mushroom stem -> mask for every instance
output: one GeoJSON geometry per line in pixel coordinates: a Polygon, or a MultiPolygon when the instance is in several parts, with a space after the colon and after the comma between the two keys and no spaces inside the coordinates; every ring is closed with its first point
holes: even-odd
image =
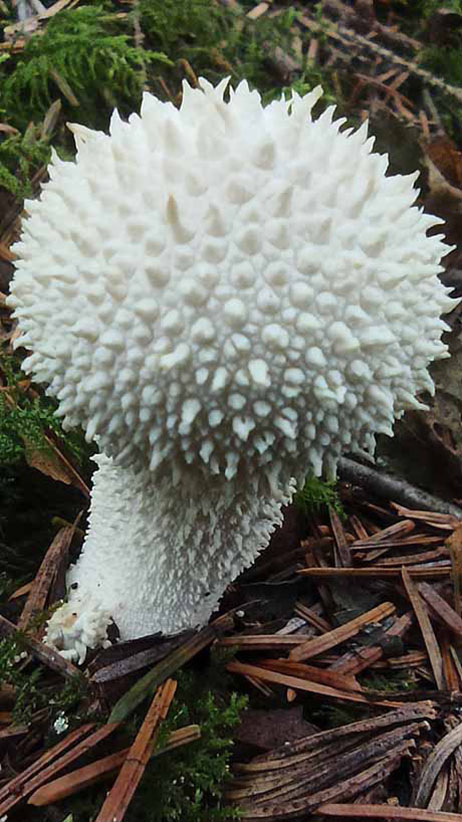
{"type": "Polygon", "coordinates": [[[271,533],[282,520],[281,508],[291,500],[294,486],[289,478],[275,498],[261,496],[261,478],[252,483],[230,483],[223,477],[212,477],[209,482],[198,482],[186,473],[181,483],[172,488],[171,479],[155,479],[149,471],[135,473],[132,469],[119,467],[108,457],[100,454],[96,459],[99,467],[94,477],[89,527],[80,558],[68,573],[69,601],[50,619],[46,640],[74,660],[84,657],[84,647],[94,647],[103,641],[110,616],[117,625],[122,639],[134,638],[160,631],[169,634],[206,623],[227,586],[244,568],[248,567],[267,544],[271,533]]]}

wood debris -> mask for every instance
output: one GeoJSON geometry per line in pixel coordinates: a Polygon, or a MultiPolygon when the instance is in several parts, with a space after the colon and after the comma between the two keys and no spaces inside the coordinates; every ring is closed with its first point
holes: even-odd
{"type": "Polygon", "coordinates": [[[437,744],[427,759],[419,780],[415,797],[415,802],[416,806],[422,808],[426,806],[429,799],[431,790],[442,768],[448,759],[462,743],[462,722],[446,734],[437,744]]]}
{"type": "MultiPolygon", "coordinates": [[[[309,698],[324,706],[344,706],[371,714],[366,719],[317,733],[246,762],[236,761],[227,794],[228,801],[243,808],[243,819],[303,819],[321,807],[362,808],[404,761],[413,763],[415,794],[410,811],[444,812],[450,794],[458,797],[455,766],[462,768],[458,751],[460,726],[456,709],[462,689],[462,669],[457,649],[462,627],[450,586],[453,553],[448,546],[459,524],[452,513],[408,509],[394,503],[384,504],[344,489],[346,517],[331,512],[308,521],[300,547],[286,557],[287,571],[269,556],[250,571],[252,590],[271,591],[271,576],[297,588],[283,619],[267,623],[251,616],[262,607],[258,598],[236,606],[199,631],[163,640],[157,636],[120,644],[103,651],[88,665],[87,676],[93,694],[114,704],[108,725],[99,730],[90,725],[68,735],[57,748],[39,755],[30,772],[27,768],[0,790],[0,815],[21,802],[45,808],[120,772],[100,812],[99,821],[123,817],[149,759],[159,753],[154,746],[155,733],[173,695],[172,675],[209,645],[238,655],[225,666],[239,686],[259,691],[261,700],[281,698],[288,704],[309,698]],[[156,691],[156,696],[131,748],[115,744],[89,764],[76,762],[81,754],[106,737],[117,740],[112,730],[156,691]],[[414,693],[431,693],[432,701],[412,702],[413,691],[384,689],[379,683],[382,676],[412,678],[419,686],[414,693]],[[444,719],[446,732],[437,734],[436,704],[444,719]]],[[[44,646],[28,631],[19,633],[25,649],[58,676],[82,676],[80,671],[44,646]]],[[[29,603],[45,602],[53,562],[48,557],[32,586],[16,593],[13,603],[26,595],[29,603]]],[[[15,727],[5,711],[5,739],[28,739],[29,727],[15,727]]],[[[197,739],[199,728],[181,729],[165,749],[197,739]]],[[[0,616],[0,629],[4,636],[16,636],[17,626],[0,616]]],[[[71,538],[71,526],[65,526],[57,541],[71,538]]],[[[58,559],[60,552],[53,543],[49,554],[58,559]]],[[[245,573],[237,594],[245,592],[245,573]]],[[[39,606],[30,604],[26,612],[33,613],[39,606]]]]}
{"type": "MultiPolygon", "coordinates": [[[[389,707],[395,707],[401,703],[388,700],[369,698],[350,689],[344,690],[313,681],[307,678],[293,675],[287,672],[281,673],[261,666],[238,662],[232,662],[227,665],[227,670],[232,673],[238,673],[251,676],[259,680],[280,684],[296,690],[309,692],[328,698],[334,698],[358,703],[374,705],[385,705],[389,707]]],[[[342,682],[339,676],[337,681],[342,682]]]]}
{"type": "Polygon", "coordinates": [[[137,681],[133,688],[120,699],[111,712],[110,721],[117,722],[126,718],[144,699],[150,692],[197,654],[219,637],[221,633],[230,627],[230,614],[223,615],[185,641],[180,647],[169,654],[150,671],[137,681]]]}
{"type": "Polygon", "coordinates": [[[391,805],[367,805],[330,803],[317,808],[317,813],[323,816],[328,817],[362,819],[372,819],[395,820],[402,822],[409,820],[413,822],[460,822],[460,813],[440,812],[407,807],[399,807],[391,805]]]}
{"type": "Polygon", "coordinates": [[[255,759],[249,763],[237,763],[233,770],[234,776],[227,793],[228,798],[243,810],[243,820],[265,819],[302,819],[325,801],[350,797],[369,788],[391,771],[398,761],[414,749],[416,737],[429,726],[427,720],[435,718],[435,710],[429,702],[411,704],[369,720],[365,720],[309,736],[255,759]]]}
{"type": "MultiPolygon", "coordinates": [[[[405,692],[387,693],[364,687],[358,677],[376,671],[402,671],[433,683],[432,695],[460,692],[462,679],[454,644],[461,635],[462,622],[450,599],[451,557],[445,542],[458,524],[452,513],[414,510],[392,503],[388,507],[367,501],[356,506],[349,498],[348,519],[339,520],[330,513],[327,527],[316,520],[305,544],[322,534],[323,552],[308,549],[305,560],[308,567],[296,566],[292,576],[311,581],[311,595],[307,603],[300,599],[293,610],[305,623],[305,629],[297,622],[291,632],[241,632],[221,639],[220,646],[237,649],[238,658],[227,664],[229,672],[287,691],[286,699],[302,699],[306,693],[332,704],[368,705],[370,710],[386,707],[388,712],[370,720],[372,726],[357,724],[358,733],[348,737],[348,725],[314,735],[246,763],[236,763],[227,798],[243,810],[243,819],[303,819],[322,808],[353,808],[360,819],[366,796],[372,795],[405,760],[418,762],[436,716],[435,703],[426,703],[420,718],[405,692]],[[340,596],[352,611],[352,616],[336,625],[331,602],[340,596]],[[347,579],[362,580],[359,614],[353,612],[347,579]],[[380,585],[387,594],[378,605],[365,607],[367,602],[373,603],[373,586],[380,585]],[[412,636],[411,645],[403,642],[412,636]]],[[[431,795],[433,804],[427,813],[439,813],[449,790],[449,780],[438,782],[441,798],[432,795],[440,774],[454,758],[461,725],[448,707],[455,724],[433,750],[420,773],[416,772],[415,806],[405,818],[418,819],[418,807],[426,808],[431,795]]]]}

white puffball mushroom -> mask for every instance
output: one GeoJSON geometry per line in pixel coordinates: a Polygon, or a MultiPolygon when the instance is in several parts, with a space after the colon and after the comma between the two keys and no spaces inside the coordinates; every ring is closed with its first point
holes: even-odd
{"type": "Polygon", "coordinates": [[[63,162],[54,154],[40,201],[26,204],[31,216],[24,222],[22,239],[14,248],[19,258],[9,300],[22,332],[16,343],[31,350],[23,366],[59,400],[59,412],[67,428],[80,424],[100,448],[91,505],[90,524],[81,556],[68,574],[69,602],[50,619],[48,641],[75,660],[104,638],[109,617],[113,617],[124,640],[159,630],[169,633],[206,622],[229,582],[256,557],[281,519],[281,509],[307,471],[333,473],[342,449],[374,449],[374,432],[390,432],[394,419],[416,404],[415,393],[433,388],[427,369],[430,361],[447,355],[440,315],[455,306],[438,277],[441,257],[449,250],[439,235],[426,235],[439,221],[416,208],[415,175],[386,177],[387,158],[373,153],[366,125],[342,133],[330,107],[315,121],[310,113],[322,89],[262,106],[259,94],[242,81],[234,91],[225,79],[215,87],[203,79],[196,90],[185,84],[180,110],[145,93],[140,116],[133,114],[126,123],[114,112],[109,135],[72,125],[78,151],[75,162],[63,162]]]}

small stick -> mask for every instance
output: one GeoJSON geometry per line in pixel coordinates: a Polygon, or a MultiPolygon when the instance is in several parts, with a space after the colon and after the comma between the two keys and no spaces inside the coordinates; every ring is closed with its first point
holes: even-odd
{"type": "Polygon", "coordinates": [[[403,536],[407,534],[415,529],[415,523],[409,519],[405,519],[398,522],[362,539],[357,540],[351,544],[350,548],[356,550],[360,547],[369,546],[377,547],[377,543],[390,543],[390,538],[394,538],[391,544],[402,544],[401,540],[397,540],[398,537],[403,536]]]}
{"type": "Polygon", "coordinates": [[[94,727],[94,724],[87,724],[70,734],[60,743],[41,757],[31,766],[4,786],[0,792],[0,814],[5,814],[28,794],[46,782],[53,776],[89,750],[100,741],[107,737],[118,726],[114,724],[106,724],[86,737],[82,739],[85,734],[94,727]],[[60,753],[64,753],[57,761],[53,761],[60,753]],[[75,741],[77,744],[65,752],[75,741]],[[44,767],[48,763],[52,763],[44,767]]]}
{"type": "Polygon", "coordinates": [[[266,650],[281,651],[293,648],[295,646],[300,645],[306,642],[306,635],[301,634],[291,635],[284,635],[276,634],[266,635],[258,634],[256,635],[241,635],[226,637],[222,639],[217,643],[218,647],[232,647],[238,650],[262,651],[266,650]]]}
{"type": "Polygon", "coordinates": [[[294,612],[308,623],[322,633],[332,630],[332,626],[325,619],[321,617],[310,608],[301,602],[297,601],[294,608],[294,612]]]}
{"type": "Polygon", "coordinates": [[[169,654],[137,681],[133,687],[121,697],[112,710],[109,721],[118,722],[124,719],[160,684],[216,639],[228,628],[232,625],[231,611],[219,617],[196,633],[181,645],[169,654]]]}
{"type": "MultiPolygon", "coordinates": [[[[443,547],[439,547],[438,549],[420,552],[419,554],[406,555],[402,555],[381,559],[381,565],[384,567],[392,567],[396,566],[409,565],[413,566],[432,561],[442,559],[446,559],[449,555],[447,549],[443,547]]],[[[371,557],[364,556],[360,558],[365,561],[370,561],[371,557]]]]}
{"type": "Polygon", "coordinates": [[[356,680],[354,676],[345,674],[332,669],[322,669],[315,666],[289,660],[285,659],[265,659],[259,661],[259,665],[268,670],[272,670],[296,676],[305,679],[344,690],[361,692],[363,689],[356,680]]]}
{"type": "MultiPolygon", "coordinates": [[[[417,488],[406,481],[388,474],[380,472],[375,469],[364,466],[348,458],[340,458],[339,463],[339,477],[344,480],[365,487],[376,495],[386,499],[395,499],[408,506],[451,515],[459,520],[462,520],[462,509],[456,506],[417,488]]],[[[411,517],[413,512],[409,511],[411,517]]]]}
{"type": "Polygon", "coordinates": [[[343,567],[348,567],[352,565],[350,549],[348,544],[343,526],[341,522],[340,518],[333,508],[329,507],[329,513],[330,521],[335,543],[335,550],[338,560],[337,564],[343,567]]]}
{"type": "Polygon", "coordinates": [[[419,533],[419,534],[400,539],[389,540],[385,540],[379,543],[379,545],[365,541],[360,543],[354,543],[351,546],[355,553],[366,552],[374,548],[393,548],[414,546],[431,545],[436,544],[441,545],[443,537],[436,535],[423,535],[419,533]]]}
{"type": "Polygon", "coordinates": [[[451,652],[451,648],[447,632],[442,632],[439,638],[442,659],[443,667],[443,677],[447,687],[450,692],[455,692],[460,690],[460,683],[457,670],[454,664],[451,652]]]}
{"type": "Polygon", "coordinates": [[[412,667],[419,667],[427,661],[427,654],[423,651],[413,651],[398,657],[389,657],[384,665],[388,666],[393,669],[397,669],[402,668],[406,669],[412,667]]]}
{"type": "Polygon", "coordinates": [[[455,609],[458,615],[462,617],[462,525],[459,525],[446,541],[446,545],[450,552],[453,566],[454,600],[455,609]]]}

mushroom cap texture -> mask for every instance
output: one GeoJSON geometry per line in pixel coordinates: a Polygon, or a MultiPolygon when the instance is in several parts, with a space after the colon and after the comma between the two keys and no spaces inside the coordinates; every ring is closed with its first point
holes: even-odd
{"type": "Polygon", "coordinates": [[[366,126],[341,131],[330,107],[315,121],[310,113],[322,90],[263,106],[259,94],[242,81],[225,102],[227,79],[214,87],[204,79],[198,90],[185,85],[180,110],[145,93],[140,116],[132,114],[126,124],[114,111],[109,135],[72,125],[78,149],[76,162],[64,162],[54,155],[40,201],[28,201],[22,239],[14,248],[19,257],[10,300],[22,332],[17,342],[32,351],[23,366],[57,398],[66,428],[80,424],[118,464],[176,480],[185,470],[232,479],[236,472],[276,474],[285,459],[303,473],[332,471],[342,450],[374,449],[374,432],[391,433],[393,420],[416,403],[415,393],[434,389],[426,367],[447,352],[440,338],[446,324],[438,317],[455,305],[437,276],[441,257],[450,250],[439,236],[425,235],[439,221],[416,207],[415,175],[387,177],[388,156],[373,154],[366,126]]]}

